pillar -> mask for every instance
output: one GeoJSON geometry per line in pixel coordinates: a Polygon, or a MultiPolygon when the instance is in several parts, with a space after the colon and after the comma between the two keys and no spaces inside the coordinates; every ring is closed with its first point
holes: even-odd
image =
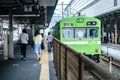
{"type": "Polygon", "coordinates": [[[8,35],[6,34],[4,34],[4,60],[8,60],[8,35]]]}
{"type": "Polygon", "coordinates": [[[9,51],[8,56],[9,59],[13,59],[14,57],[14,52],[13,48],[14,50],[13,41],[13,31],[12,18],[12,8],[9,12],[9,34],[8,41],[9,39],[8,44],[8,53],[9,51]]]}
{"type": "Polygon", "coordinates": [[[114,26],[115,30],[115,36],[114,34],[115,38],[115,41],[114,39],[115,43],[116,45],[118,41],[117,42],[118,35],[118,31],[117,26],[118,28],[117,23],[117,16],[118,18],[117,14],[113,15],[115,16],[115,22],[114,26]]]}

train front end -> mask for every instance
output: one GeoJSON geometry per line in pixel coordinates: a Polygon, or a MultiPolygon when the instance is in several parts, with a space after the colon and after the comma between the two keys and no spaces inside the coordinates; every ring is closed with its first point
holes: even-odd
{"type": "Polygon", "coordinates": [[[64,43],[65,44],[66,44],[71,48],[79,52],[80,53],[82,53],[88,56],[93,59],[94,59],[98,58],[101,53],[101,23],[99,19],[90,17],[85,17],[82,16],[78,17],[66,18],[62,20],[61,19],[60,26],[60,41],[64,43]]]}

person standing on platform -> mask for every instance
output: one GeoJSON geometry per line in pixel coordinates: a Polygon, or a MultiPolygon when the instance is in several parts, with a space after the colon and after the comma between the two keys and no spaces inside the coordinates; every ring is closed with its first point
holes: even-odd
{"type": "Polygon", "coordinates": [[[26,29],[23,29],[21,35],[20,33],[21,45],[21,59],[24,60],[26,59],[26,49],[28,42],[28,34],[26,29]]]}
{"type": "Polygon", "coordinates": [[[103,34],[104,39],[104,43],[107,43],[107,33],[105,31],[103,34]]]}
{"type": "Polygon", "coordinates": [[[115,37],[114,32],[111,32],[112,39],[112,43],[113,45],[115,41],[115,37]]]}
{"type": "Polygon", "coordinates": [[[48,34],[47,38],[48,42],[48,52],[51,52],[51,44],[53,40],[53,37],[49,31],[48,34]]]}
{"type": "Polygon", "coordinates": [[[33,37],[34,43],[34,52],[36,53],[36,57],[38,61],[39,60],[41,59],[42,51],[41,46],[42,40],[42,36],[39,31],[40,30],[36,30],[34,34],[34,39],[33,37]]]}
{"type": "Polygon", "coordinates": [[[111,43],[112,41],[112,37],[111,32],[108,32],[108,42],[111,43]]]}

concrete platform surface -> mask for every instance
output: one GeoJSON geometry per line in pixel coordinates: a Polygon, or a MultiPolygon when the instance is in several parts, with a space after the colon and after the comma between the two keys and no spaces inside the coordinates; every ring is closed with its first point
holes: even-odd
{"type": "Polygon", "coordinates": [[[18,45],[17,48],[16,46],[14,50],[15,56],[16,57],[12,60],[0,60],[0,80],[57,80],[56,76],[55,75],[54,65],[53,62],[53,55],[52,51],[51,53],[48,53],[46,47],[42,52],[42,56],[41,61],[36,60],[35,53],[33,51],[33,47],[32,49],[29,45],[27,48],[27,52],[26,59],[25,61],[21,60],[20,49],[20,48],[18,45]]]}

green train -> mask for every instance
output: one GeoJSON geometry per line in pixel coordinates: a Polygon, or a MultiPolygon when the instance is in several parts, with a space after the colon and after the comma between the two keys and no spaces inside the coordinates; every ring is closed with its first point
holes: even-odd
{"type": "Polygon", "coordinates": [[[63,19],[58,22],[53,28],[53,33],[54,37],[55,37],[65,44],[66,44],[71,48],[77,51],[86,55],[91,58],[97,60],[95,59],[99,59],[99,55],[101,54],[101,21],[98,19],[93,17],[79,16],[75,16],[77,17],[65,18],[63,19]]]}

